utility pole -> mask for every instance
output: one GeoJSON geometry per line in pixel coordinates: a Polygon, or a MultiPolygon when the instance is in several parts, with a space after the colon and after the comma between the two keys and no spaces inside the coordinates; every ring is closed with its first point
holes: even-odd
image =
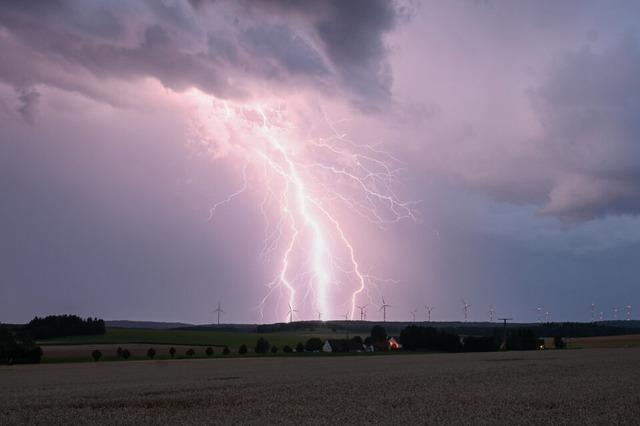
{"type": "Polygon", "coordinates": [[[499,320],[502,320],[504,325],[503,330],[503,342],[500,349],[506,351],[507,349],[507,321],[513,320],[513,318],[499,318],[499,320]]]}

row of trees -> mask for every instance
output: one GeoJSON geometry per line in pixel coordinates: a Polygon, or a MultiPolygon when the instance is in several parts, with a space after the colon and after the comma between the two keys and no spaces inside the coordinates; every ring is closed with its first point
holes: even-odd
{"type": "Polygon", "coordinates": [[[85,319],[75,315],[52,315],[42,318],[36,317],[25,326],[25,330],[35,339],[43,339],[59,337],[85,335],[98,335],[107,333],[104,320],[96,318],[89,317],[85,319]]]}
{"type": "MultiPolygon", "coordinates": [[[[503,330],[495,329],[493,336],[468,336],[464,337],[431,327],[426,327],[411,325],[402,330],[400,334],[400,342],[405,350],[415,351],[420,350],[428,350],[448,352],[475,352],[496,351],[500,349],[504,341],[503,330]]],[[[532,328],[514,328],[509,330],[507,334],[506,345],[506,350],[534,350],[539,348],[543,342],[536,335],[532,328]]],[[[557,337],[554,341],[557,348],[564,348],[564,342],[561,337],[557,337]]]]}

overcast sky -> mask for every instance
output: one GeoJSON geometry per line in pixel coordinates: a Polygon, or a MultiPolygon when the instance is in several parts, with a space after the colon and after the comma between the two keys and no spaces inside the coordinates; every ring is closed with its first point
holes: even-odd
{"type": "MultiPolygon", "coordinates": [[[[287,298],[267,286],[278,274],[287,245],[287,233],[264,257],[265,223],[279,223],[283,206],[265,203],[265,194],[282,190],[283,183],[267,183],[259,164],[247,157],[257,140],[247,125],[225,122],[212,105],[264,105],[287,119],[287,147],[303,166],[308,191],[339,221],[363,271],[375,277],[357,304],[389,302],[388,320],[409,320],[413,309],[424,319],[424,304],[434,306],[434,320],[463,320],[462,300],[471,304],[470,319],[486,321],[491,304],[498,313],[523,321],[536,320],[538,306],[556,320],[589,320],[592,302],[606,319],[624,318],[626,305],[640,305],[640,3],[631,1],[470,1],[432,2],[337,1],[315,2],[288,0],[250,1],[30,0],[0,4],[0,322],[24,322],[39,314],[72,313],[118,319],[212,322],[217,301],[222,301],[226,322],[268,322],[286,319],[287,298]],[[343,179],[311,171],[318,161],[336,168],[361,166],[342,156],[342,149],[370,152],[398,171],[383,191],[411,204],[412,216],[374,204],[343,179]],[[315,143],[336,134],[344,135],[332,157],[319,156],[315,143]],[[373,209],[394,223],[363,220],[373,209]],[[246,185],[246,189],[212,212],[211,208],[246,185]]],[[[307,298],[295,302],[301,318],[316,318],[316,284],[303,284],[313,251],[311,230],[292,259],[307,298]]],[[[338,318],[350,307],[340,302],[357,282],[353,273],[331,272],[331,317],[338,318]]],[[[332,229],[325,235],[338,263],[348,253],[332,229]]],[[[377,306],[370,306],[368,320],[381,319],[377,306]]]]}

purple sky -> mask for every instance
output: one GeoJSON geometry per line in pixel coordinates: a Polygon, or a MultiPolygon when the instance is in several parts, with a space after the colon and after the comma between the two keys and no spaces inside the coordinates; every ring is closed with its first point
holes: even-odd
{"type": "MultiPolygon", "coordinates": [[[[434,306],[433,320],[462,320],[462,299],[470,302],[472,320],[486,320],[489,306],[520,321],[535,320],[538,305],[556,320],[589,320],[591,302],[611,320],[617,307],[640,304],[640,4],[630,1],[476,1],[420,2],[271,0],[267,1],[3,1],[0,11],[0,322],[27,321],[35,315],[69,313],[123,319],[211,322],[220,299],[228,322],[280,321],[286,317],[286,299],[268,296],[261,317],[259,308],[286,249],[286,236],[267,258],[261,256],[266,228],[261,208],[269,184],[257,167],[246,173],[248,189],[210,214],[210,208],[243,186],[243,168],[251,149],[264,142],[250,130],[257,117],[231,123],[207,110],[212,105],[265,105],[286,115],[288,149],[305,160],[304,179],[318,177],[310,191],[345,191],[357,207],[323,193],[322,206],[336,213],[365,273],[385,278],[369,285],[368,299],[378,304],[382,295],[390,305],[388,319],[408,320],[416,307],[423,318],[425,304],[434,306]],[[375,147],[400,170],[386,190],[401,200],[418,200],[415,215],[381,227],[357,215],[362,195],[345,180],[314,175],[308,161],[329,161],[336,167],[356,167],[354,157],[320,156],[313,144],[335,131],[357,143],[375,147]]],[[[302,273],[313,256],[311,230],[294,255],[302,273]]],[[[335,274],[337,298],[354,285],[354,274],[335,274]]],[[[339,257],[349,255],[333,231],[327,238],[339,257]]],[[[312,301],[300,302],[300,318],[316,317],[312,301]]],[[[277,222],[282,205],[266,212],[271,223],[277,222]]],[[[331,316],[337,319],[346,308],[334,301],[331,316]]],[[[368,319],[380,319],[377,307],[370,307],[368,319]]],[[[371,204],[383,215],[394,214],[383,206],[371,204]]]]}

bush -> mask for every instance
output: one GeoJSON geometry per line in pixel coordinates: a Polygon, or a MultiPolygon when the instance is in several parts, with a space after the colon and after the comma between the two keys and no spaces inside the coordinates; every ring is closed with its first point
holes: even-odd
{"type": "Polygon", "coordinates": [[[102,357],[102,353],[101,351],[96,349],[92,351],[91,355],[94,360],[95,361],[97,362],[102,357]]]}
{"type": "Polygon", "coordinates": [[[209,357],[210,357],[214,354],[214,350],[210,347],[207,347],[205,351],[206,355],[209,357]]]}
{"type": "Polygon", "coordinates": [[[230,354],[230,350],[226,345],[223,349],[223,355],[228,355],[230,354]]]}
{"type": "Polygon", "coordinates": [[[562,337],[560,336],[555,336],[554,339],[554,347],[557,349],[562,349],[566,348],[566,343],[562,337]]]}
{"type": "Polygon", "coordinates": [[[127,349],[123,349],[121,352],[121,357],[126,360],[129,358],[130,358],[131,354],[129,350],[127,349]]]}
{"type": "Polygon", "coordinates": [[[304,345],[300,342],[298,342],[296,346],[296,352],[300,353],[304,352],[304,345]]]}
{"type": "Polygon", "coordinates": [[[39,363],[42,356],[42,349],[36,345],[29,335],[23,332],[19,332],[4,329],[0,329],[0,364],[29,363],[39,363]]]}
{"type": "Polygon", "coordinates": [[[276,347],[275,345],[271,347],[271,352],[272,354],[276,354],[278,351],[277,345],[276,347]]]}
{"type": "Polygon", "coordinates": [[[304,348],[306,351],[313,352],[322,350],[323,343],[321,339],[317,338],[310,338],[306,343],[304,348]]]}
{"type": "Polygon", "coordinates": [[[286,353],[292,353],[293,351],[291,347],[287,345],[286,344],[283,348],[283,352],[286,353]]]}
{"type": "Polygon", "coordinates": [[[116,353],[118,358],[121,358],[122,356],[123,349],[122,347],[118,347],[116,353]]]}
{"type": "Polygon", "coordinates": [[[254,349],[256,353],[260,354],[264,354],[265,353],[269,350],[270,346],[270,345],[267,340],[262,337],[261,336],[258,340],[254,349]]]}
{"type": "Polygon", "coordinates": [[[176,349],[174,347],[170,347],[169,352],[169,353],[172,359],[173,358],[174,358],[176,353],[176,349]]]}
{"type": "Polygon", "coordinates": [[[149,348],[147,352],[147,356],[151,359],[153,359],[154,358],[156,354],[156,350],[153,348],[149,348]]]}
{"type": "Polygon", "coordinates": [[[248,351],[247,345],[243,344],[239,347],[239,354],[246,354],[248,351]]]}
{"type": "Polygon", "coordinates": [[[192,357],[196,354],[195,353],[194,349],[191,348],[187,350],[186,353],[187,356],[192,357]]]}
{"type": "Polygon", "coordinates": [[[500,346],[500,341],[492,336],[484,337],[468,336],[470,337],[465,338],[463,348],[464,352],[482,352],[497,351],[500,346]]]}
{"type": "Polygon", "coordinates": [[[383,326],[377,325],[372,328],[371,333],[371,337],[374,343],[378,343],[378,344],[383,342],[386,344],[387,339],[387,335],[386,331],[383,326]]]}
{"type": "MultiPolygon", "coordinates": [[[[462,349],[459,335],[448,333],[444,331],[439,331],[432,327],[425,327],[412,325],[403,329],[400,334],[400,342],[405,350],[429,350],[451,352],[456,352],[462,349]]],[[[469,345],[477,343],[474,341],[469,345]]]]}

